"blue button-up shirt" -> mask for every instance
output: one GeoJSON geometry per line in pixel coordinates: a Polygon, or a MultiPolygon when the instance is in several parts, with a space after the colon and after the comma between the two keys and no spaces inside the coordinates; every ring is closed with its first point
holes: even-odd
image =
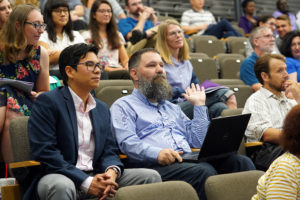
{"type": "Polygon", "coordinates": [[[206,106],[194,106],[194,119],[191,120],[182,112],[180,107],[167,101],[162,101],[156,104],[152,103],[138,90],[134,89],[131,95],[126,96],[119,99],[111,106],[111,111],[113,130],[114,135],[122,152],[128,155],[130,161],[132,161],[141,165],[152,165],[157,164],[157,159],[159,152],[163,149],[170,148],[176,151],[190,152],[191,151],[190,147],[200,148],[202,146],[209,124],[209,119],[206,106]]]}

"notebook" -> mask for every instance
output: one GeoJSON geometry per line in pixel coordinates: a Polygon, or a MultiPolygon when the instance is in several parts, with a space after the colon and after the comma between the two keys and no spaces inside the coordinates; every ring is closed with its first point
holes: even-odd
{"type": "Polygon", "coordinates": [[[251,114],[244,114],[224,117],[216,118],[212,119],[209,127],[204,141],[200,151],[196,152],[185,153],[182,155],[183,161],[188,162],[198,162],[209,161],[225,157],[237,152],[243,137],[244,137],[244,133],[248,124],[251,114]]]}

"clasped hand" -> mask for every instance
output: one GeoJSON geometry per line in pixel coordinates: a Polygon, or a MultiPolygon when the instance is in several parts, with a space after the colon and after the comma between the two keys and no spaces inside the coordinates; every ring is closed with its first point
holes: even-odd
{"type": "Polygon", "coordinates": [[[195,106],[204,105],[205,105],[206,96],[204,87],[202,87],[200,88],[199,84],[196,84],[196,87],[194,83],[193,84],[192,82],[191,87],[188,87],[185,91],[187,92],[182,94],[185,98],[195,106]]]}
{"type": "Polygon", "coordinates": [[[114,197],[115,193],[116,193],[116,189],[118,186],[118,185],[111,176],[110,176],[106,174],[98,174],[96,175],[95,175],[90,186],[89,191],[88,189],[88,194],[95,196],[100,197],[99,200],[103,200],[107,198],[108,197],[114,197]]]}

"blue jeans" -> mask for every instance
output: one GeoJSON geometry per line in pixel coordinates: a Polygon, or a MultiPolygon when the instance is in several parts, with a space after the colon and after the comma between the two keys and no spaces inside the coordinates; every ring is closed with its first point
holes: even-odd
{"type": "Polygon", "coordinates": [[[242,36],[238,31],[234,29],[230,23],[226,19],[222,19],[221,21],[216,24],[212,24],[208,26],[208,27],[203,34],[204,35],[213,35],[220,39],[222,38],[226,38],[230,36],[235,36],[242,37],[242,36]]]}
{"type": "MultiPolygon", "coordinates": [[[[223,110],[228,108],[226,104],[227,98],[225,95],[225,93],[230,89],[224,88],[223,88],[210,93],[206,94],[206,106],[208,107],[208,111],[210,118],[214,118],[220,116],[223,110]]],[[[191,119],[193,119],[193,106],[190,102],[186,101],[185,101],[178,104],[186,115],[188,117],[191,119]]]]}
{"type": "Polygon", "coordinates": [[[175,163],[168,166],[161,166],[153,167],[153,169],[157,170],[161,176],[163,181],[177,180],[181,180],[185,181],[189,183],[194,187],[197,192],[199,199],[204,200],[206,199],[205,190],[205,182],[208,177],[218,174],[227,173],[237,172],[242,171],[255,170],[255,167],[251,159],[245,156],[240,155],[236,154],[232,154],[231,156],[224,158],[215,160],[210,162],[190,163],[186,162],[180,163],[175,163]]]}

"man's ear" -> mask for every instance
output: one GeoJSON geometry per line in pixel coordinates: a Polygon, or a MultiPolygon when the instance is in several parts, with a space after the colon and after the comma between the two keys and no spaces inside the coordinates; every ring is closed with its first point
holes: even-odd
{"type": "Polygon", "coordinates": [[[266,72],[261,72],[261,76],[264,81],[264,83],[269,80],[269,74],[265,73],[266,72]]]}
{"type": "Polygon", "coordinates": [[[129,73],[130,73],[130,75],[133,81],[138,81],[138,72],[137,68],[132,68],[129,73]]]}
{"type": "Polygon", "coordinates": [[[74,76],[74,72],[77,71],[75,69],[68,65],[65,67],[65,71],[68,78],[68,80],[72,80],[74,76]]]}
{"type": "Polygon", "coordinates": [[[257,47],[258,45],[258,39],[253,39],[254,47],[257,47]]]}

